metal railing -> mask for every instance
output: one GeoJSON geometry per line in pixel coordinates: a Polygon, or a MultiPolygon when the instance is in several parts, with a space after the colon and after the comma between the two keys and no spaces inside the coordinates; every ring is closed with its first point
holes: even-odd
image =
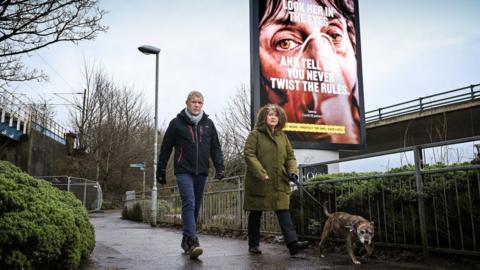
{"type": "MultiPolygon", "coordinates": [[[[330,211],[346,211],[352,214],[360,215],[374,222],[376,228],[374,242],[378,245],[420,250],[425,254],[432,251],[480,256],[480,179],[480,165],[452,166],[441,168],[430,168],[424,164],[422,154],[424,149],[480,140],[480,136],[409,147],[315,164],[299,165],[300,177],[305,183],[305,188],[321,202],[326,202],[330,211]],[[414,163],[409,169],[383,173],[375,172],[368,175],[338,178],[316,182],[307,181],[306,176],[315,168],[351,161],[360,160],[394,154],[404,154],[412,151],[414,155],[414,163]]],[[[243,176],[238,176],[219,181],[208,181],[198,226],[203,229],[235,230],[246,231],[248,212],[243,210],[244,191],[243,176]]],[[[321,227],[325,221],[323,210],[300,189],[293,187],[290,211],[300,236],[309,239],[320,239],[319,231],[315,231],[315,223],[321,227]]],[[[159,190],[158,221],[167,223],[181,225],[181,200],[176,186],[161,186],[159,190]]],[[[275,214],[267,211],[262,219],[262,233],[281,234],[275,214]]],[[[142,197],[128,202],[131,209],[136,203],[143,204],[144,221],[149,223],[150,211],[149,190],[142,197]]]]}
{"type": "Polygon", "coordinates": [[[87,179],[68,176],[35,176],[35,178],[43,179],[48,181],[54,186],[61,190],[73,193],[82,203],[87,210],[92,212],[100,210],[102,205],[103,199],[103,195],[101,187],[98,182],[87,179]]]}
{"type": "Polygon", "coordinates": [[[13,121],[17,122],[17,130],[20,130],[20,122],[23,127],[23,133],[26,133],[28,124],[33,123],[31,127],[45,135],[63,144],[65,144],[66,133],[68,133],[67,129],[34,107],[30,104],[17,97],[17,95],[6,90],[0,90],[0,98],[1,122],[4,122],[8,116],[10,123],[12,127],[13,121]]]}
{"type": "MultiPolygon", "coordinates": [[[[425,255],[432,251],[480,256],[480,209],[475,205],[480,205],[480,165],[463,165],[440,168],[425,165],[422,155],[424,149],[480,140],[480,136],[410,147],[315,164],[300,166],[301,179],[306,180],[302,175],[310,166],[329,165],[398,153],[413,152],[414,164],[402,170],[351,177],[342,177],[316,182],[307,181],[305,187],[321,202],[327,202],[330,212],[343,211],[362,216],[374,222],[375,226],[375,243],[379,245],[422,250],[425,255]]],[[[321,208],[300,191],[298,195],[295,215],[301,235],[307,238],[318,239],[318,235],[312,231],[312,220],[316,220],[318,225],[323,224],[326,219],[321,208]]]]}
{"type": "Polygon", "coordinates": [[[365,122],[368,123],[417,112],[421,112],[429,109],[477,99],[480,99],[480,84],[465,87],[439,93],[403,102],[369,111],[365,112],[365,122]]]}
{"type": "Polygon", "coordinates": [[[16,126],[17,131],[22,131],[25,135],[27,128],[28,123],[30,120],[30,115],[29,111],[24,109],[23,102],[19,99],[13,94],[5,90],[0,90],[0,108],[1,112],[0,119],[0,123],[6,123],[8,118],[8,126],[12,127],[16,126]]]}
{"type": "MultiPolygon", "coordinates": [[[[243,209],[243,195],[244,191],[243,180],[243,176],[236,176],[226,178],[220,181],[209,179],[206,184],[203,203],[198,224],[202,229],[211,230],[220,230],[225,229],[229,230],[246,231],[247,227],[247,220],[248,212],[243,209]]],[[[181,216],[181,200],[176,184],[169,186],[160,186],[158,198],[158,222],[178,225],[182,225],[181,216]]],[[[150,223],[151,211],[150,190],[143,193],[138,191],[135,196],[128,200],[124,200],[125,206],[131,211],[137,203],[142,209],[143,222],[150,223]]],[[[277,234],[281,233],[275,214],[271,212],[264,212],[262,219],[261,229],[262,233],[277,234]]],[[[136,219],[142,219],[138,217],[136,219]]]]}

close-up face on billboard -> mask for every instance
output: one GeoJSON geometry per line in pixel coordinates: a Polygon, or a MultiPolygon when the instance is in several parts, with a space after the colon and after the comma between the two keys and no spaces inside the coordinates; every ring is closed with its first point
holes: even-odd
{"type": "Polygon", "coordinates": [[[362,94],[358,20],[356,16],[356,0],[251,0],[252,50],[252,65],[259,65],[252,68],[252,99],[258,98],[260,102],[251,102],[260,106],[270,103],[277,104],[284,108],[287,116],[287,124],[285,128],[295,148],[342,149],[362,149],[364,139],[363,92],[362,94]]]}

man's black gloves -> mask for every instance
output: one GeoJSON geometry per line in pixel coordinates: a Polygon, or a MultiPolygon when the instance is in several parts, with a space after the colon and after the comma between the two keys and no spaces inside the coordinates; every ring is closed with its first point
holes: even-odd
{"type": "Polygon", "coordinates": [[[164,170],[158,170],[156,174],[156,179],[159,184],[165,185],[166,183],[166,171],[164,170]]]}
{"type": "Polygon", "coordinates": [[[222,180],[225,176],[223,171],[217,171],[215,179],[222,180]]]}
{"type": "Polygon", "coordinates": [[[299,178],[297,174],[293,173],[292,172],[289,176],[289,181],[297,185],[299,185],[299,181],[298,180],[299,178]]]}

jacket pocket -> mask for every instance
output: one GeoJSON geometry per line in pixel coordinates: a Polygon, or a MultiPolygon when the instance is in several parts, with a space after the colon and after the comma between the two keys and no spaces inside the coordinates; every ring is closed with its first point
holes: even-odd
{"type": "Polygon", "coordinates": [[[251,172],[250,171],[248,177],[247,175],[248,182],[247,182],[245,187],[246,191],[246,195],[261,196],[265,196],[266,190],[268,183],[259,179],[260,178],[255,178],[251,172]]]}

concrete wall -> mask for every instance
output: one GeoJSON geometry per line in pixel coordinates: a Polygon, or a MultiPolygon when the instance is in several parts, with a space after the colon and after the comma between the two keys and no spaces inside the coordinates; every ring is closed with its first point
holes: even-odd
{"type": "Polygon", "coordinates": [[[66,146],[34,129],[30,129],[27,135],[19,142],[14,141],[4,137],[0,138],[0,159],[9,161],[31,175],[37,176],[46,175],[55,175],[60,163],[58,162],[62,162],[67,154],[67,150],[66,146]]]}

